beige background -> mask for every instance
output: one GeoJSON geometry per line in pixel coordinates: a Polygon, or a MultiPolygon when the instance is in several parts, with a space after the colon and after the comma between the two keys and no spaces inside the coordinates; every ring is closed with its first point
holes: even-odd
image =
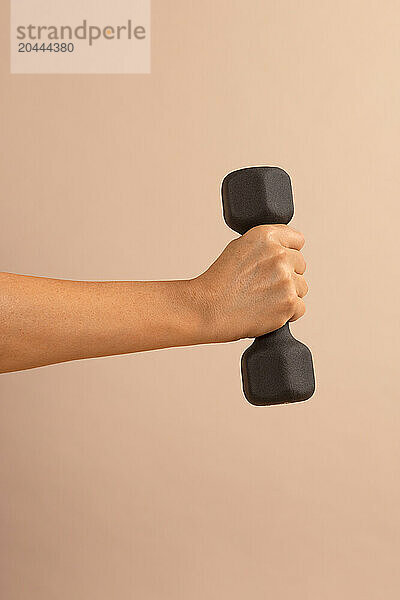
{"type": "Polygon", "coordinates": [[[161,2],[153,1],[151,76],[10,76],[6,1],[1,8],[2,172],[1,264],[3,270],[82,279],[175,278],[199,274],[232,236],[222,219],[218,185],[227,171],[249,164],[278,164],[293,175],[297,210],[295,224],[306,233],[310,289],[307,316],[292,328],[313,349],[319,388],[312,402],[260,410],[246,404],[240,391],[239,356],[248,343],[171,350],[57,366],[1,377],[0,438],[1,591],[3,600],[202,600],[206,599],[393,600],[399,598],[400,504],[400,407],[398,385],[398,326],[399,110],[399,5],[397,0],[282,1],[217,0],[161,2]]]}

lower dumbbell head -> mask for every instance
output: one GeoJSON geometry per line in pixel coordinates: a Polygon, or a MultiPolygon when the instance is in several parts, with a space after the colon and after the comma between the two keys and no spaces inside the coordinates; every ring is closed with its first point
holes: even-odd
{"type": "Polygon", "coordinates": [[[261,406],[299,402],[309,399],[315,391],[315,385],[312,355],[307,346],[292,336],[288,323],[277,330],[255,339],[253,343],[244,353],[241,361],[243,389],[246,398],[252,405],[261,406]]]}

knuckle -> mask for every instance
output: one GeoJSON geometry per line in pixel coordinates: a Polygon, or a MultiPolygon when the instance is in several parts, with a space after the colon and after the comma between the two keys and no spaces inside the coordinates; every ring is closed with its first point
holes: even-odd
{"type": "Polygon", "coordinates": [[[287,293],[284,304],[286,309],[290,311],[293,311],[296,307],[298,303],[299,299],[295,291],[291,290],[291,291],[287,293]]]}
{"type": "Polygon", "coordinates": [[[278,271],[278,275],[281,282],[286,286],[288,292],[289,294],[293,287],[292,276],[290,270],[288,269],[286,265],[281,265],[278,271]]]}
{"type": "Polygon", "coordinates": [[[268,251],[268,255],[274,264],[275,265],[281,265],[287,262],[287,255],[285,250],[279,243],[272,242],[269,246],[268,251]]]}
{"type": "Polygon", "coordinates": [[[286,260],[287,256],[286,250],[279,244],[274,244],[274,256],[278,259],[282,260],[286,260]]]}
{"type": "Polygon", "coordinates": [[[268,241],[273,242],[275,239],[275,226],[273,225],[265,225],[263,226],[262,227],[262,234],[265,240],[268,241]]]}
{"type": "Polygon", "coordinates": [[[292,275],[292,271],[286,261],[279,260],[274,263],[274,270],[278,281],[284,288],[284,293],[287,294],[291,292],[295,287],[292,275]]]}
{"type": "Polygon", "coordinates": [[[244,234],[247,238],[251,240],[256,242],[258,241],[262,241],[265,239],[265,235],[264,228],[267,227],[263,225],[259,225],[254,227],[244,234]]]}

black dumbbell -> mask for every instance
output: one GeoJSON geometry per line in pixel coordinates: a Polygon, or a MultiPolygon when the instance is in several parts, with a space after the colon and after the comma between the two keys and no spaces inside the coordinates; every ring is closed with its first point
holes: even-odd
{"type": "MultiPolygon", "coordinates": [[[[311,352],[305,345],[293,337],[287,322],[283,327],[255,339],[253,343],[243,354],[241,363],[244,394],[250,403],[259,406],[298,402],[309,399],[315,391],[315,379],[311,352]]],[[[224,179],[222,185],[222,195],[224,218],[229,227],[241,234],[258,225],[267,224],[287,224],[292,218],[294,210],[291,181],[289,175],[279,167],[248,167],[229,173],[224,179]]]]}

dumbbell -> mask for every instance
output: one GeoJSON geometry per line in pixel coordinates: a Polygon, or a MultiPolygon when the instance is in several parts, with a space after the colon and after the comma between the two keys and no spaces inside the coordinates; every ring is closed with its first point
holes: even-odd
{"type": "MultiPolygon", "coordinates": [[[[293,337],[287,323],[279,329],[256,338],[250,347],[244,352],[241,362],[243,389],[246,398],[252,405],[263,406],[297,402],[309,399],[315,391],[315,382],[312,355],[308,347],[293,337]]],[[[264,224],[287,224],[293,216],[294,208],[291,181],[289,176],[282,168],[262,166],[245,168],[229,173],[222,182],[222,197],[224,218],[228,226],[241,235],[253,227],[264,224]]]]}

